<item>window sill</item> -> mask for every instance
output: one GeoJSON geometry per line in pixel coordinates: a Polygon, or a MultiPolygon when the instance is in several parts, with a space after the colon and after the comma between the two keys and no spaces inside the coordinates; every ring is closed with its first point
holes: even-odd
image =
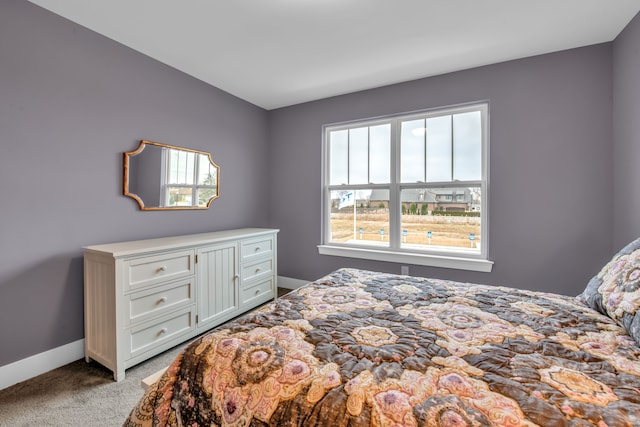
{"type": "Polygon", "coordinates": [[[318,250],[320,254],[325,255],[346,257],[381,261],[398,263],[455,269],[483,272],[491,272],[493,266],[493,262],[488,260],[476,258],[468,258],[444,255],[424,254],[391,251],[382,249],[360,248],[356,248],[343,246],[323,245],[319,245],[318,250]]]}

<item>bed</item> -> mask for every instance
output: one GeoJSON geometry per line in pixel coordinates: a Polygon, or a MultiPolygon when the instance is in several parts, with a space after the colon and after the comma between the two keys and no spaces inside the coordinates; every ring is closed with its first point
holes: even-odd
{"type": "Polygon", "coordinates": [[[175,425],[180,426],[499,426],[640,426],[640,316],[635,316],[640,304],[640,239],[625,247],[589,282],[581,295],[574,297],[509,288],[389,274],[344,268],[288,294],[264,307],[217,328],[188,345],[156,383],[149,387],[126,421],[125,426],[175,425]]]}

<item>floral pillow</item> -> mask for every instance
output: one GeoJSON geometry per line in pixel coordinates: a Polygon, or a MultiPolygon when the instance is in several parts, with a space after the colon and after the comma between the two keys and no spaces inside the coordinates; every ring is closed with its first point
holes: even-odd
{"type": "Polygon", "coordinates": [[[585,290],[579,297],[592,308],[608,316],[625,328],[630,336],[640,345],[640,237],[619,251],[588,284],[585,290]]]}

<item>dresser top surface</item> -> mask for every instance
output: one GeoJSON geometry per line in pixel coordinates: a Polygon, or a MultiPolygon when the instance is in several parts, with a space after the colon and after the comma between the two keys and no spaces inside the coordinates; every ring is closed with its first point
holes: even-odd
{"type": "Polygon", "coordinates": [[[236,229],[186,235],[131,241],[88,246],[84,247],[85,253],[95,253],[108,254],[116,258],[134,255],[141,253],[184,248],[212,244],[221,243],[225,241],[248,238],[277,233],[279,229],[261,228],[244,228],[240,229],[236,229]]]}

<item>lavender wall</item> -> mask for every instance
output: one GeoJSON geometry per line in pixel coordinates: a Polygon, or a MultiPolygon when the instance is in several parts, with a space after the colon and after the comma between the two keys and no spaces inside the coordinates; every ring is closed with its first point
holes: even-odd
{"type": "Polygon", "coordinates": [[[313,279],[343,265],[400,273],[400,265],[318,255],[316,246],[321,239],[321,128],[324,124],[480,100],[490,100],[490,257],[495,263],[492,274],[412,266],[410,274],[558,292],[571,295],[579,293],[611,251],[612,198],[611,105],[611,44],[602,44],[424,79],[271,111],[269,116],[271,164],[276,165],[271,174],[271,224],[282,228],[279,238],[279,274],[304,279],[313,279]]]}
{"type": "Polygon", "coordinates": [[[615,247],[621,247],[632,239],[640,236],[640,199],[639,194],[640,190],[640,48],[640,15],[637,15],[613,43],[613,117],[614,165],[613,174],[614,184],[613,188],[614,198],[614,223],[613,227],[615,247]]]}
{"type": "Polygon", "coordinates": [[[245,226],[267,226],[268,187],[267,142],[267,112],[22,0],[2,0],[0,6],[0,195],[0,366],[83,338],[82,245],[174,235],[245,226]],[[221,196],[207,211],[141,212],[133,199],[122,196],[122,152],[134,149],[141,138],[213,152],[214,159],[221,167],[221,196]]]}

